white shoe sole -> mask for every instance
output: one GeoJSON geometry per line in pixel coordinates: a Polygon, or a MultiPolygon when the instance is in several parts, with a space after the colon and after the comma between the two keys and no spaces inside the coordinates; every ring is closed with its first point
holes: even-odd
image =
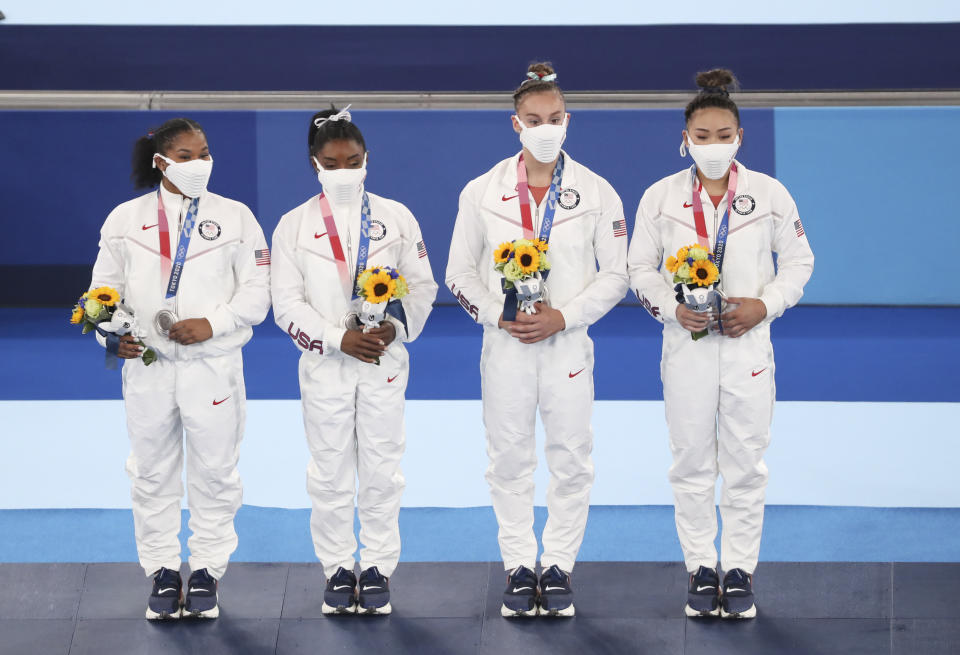
{"type": "Polygon", "coordinates": [[[333,607],[324,602],[321,608],[322,614],[326,615],[347,614],[355,614],[357,611],[357,604],[352,604],[344,608],[333,607]]]}
{"type": "Polygon", "coordinates": [[[189,612],[184,609],[182,614],[183,618],[208,619],[216,619],[219,615],[219,607],[218,605],[209,610],[198,612],[189,612]]]}
{"type": "Polygon", "coordinates": [[[148,607],[145,613],[145,618],[148,620],[177,620],[181,618],[182,610],[178,609],[175,613],[171,614],[154,612],[148,607]]]}
{"type": "Polygon", "coordinates": [[[539,606],[535,605],[533,609],[528,611],[519,611],[510,609],[504,604],[501,605],[501,616],[505,618],[526,618],[539,616],[539,606]]]}
{"type": "Polygon", "coordinates": [[[756,605],[754,604],[747,611],[736,613],[726,613],[721,606],[720,612],[720,616],[725,619],[751,619],[756,617],[757,613],[756,605]]]}
{"type": "Polygon", "coordinates": [[[720,616],[721,611],[719,607],[716,610],[703,612],[694,609],[687,604],[684,609],[686,616],[690,618],[711,617],[716,617],[720,616]]]}
{"type": "Polygon", "coordinates": [[[547,617],[571,617],[575,616],[575,608],[572,603],[568,607],[558,610],[546,610],[541,607],[539,610],[539,615],[547,617]]]}
{"type": "Polygon", "coordinates": [[[373,608],[364,608],[361,606],[357,606],[357,613],[364,615],[388,615],[392,613],[392,606],[388,601],[384,606],[373,608]]]}

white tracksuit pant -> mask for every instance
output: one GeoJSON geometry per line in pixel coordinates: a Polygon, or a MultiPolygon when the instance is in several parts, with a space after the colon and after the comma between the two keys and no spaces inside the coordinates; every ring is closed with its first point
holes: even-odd
{"type": "Polygon", "coordinates": [[[673,460],[669,475],[674,494],[676,525],[688,571],[695,571],[700,566],[715,567],[718,562],[715,540],[717,531],[715,488],[718,472],[723,478],[720,511],[723,523],[721,543],[722,571],[740,568],[752,574],[758,561],[768,472],[762,457],[770,441],[770,427],[775,396],[774,362],[768,324],[761,324],[737,339],[712,334],[697,341],[676,324],[668,324],[664,332],[661,374],[664,388],[665,408],[673,460]]]}
{"type": "Polygon", "coordinates": [[[585,328],[564,331],[536,344],[524,344],[504,330],[487,327],[484,331],[481,370],[483,411],[489,461],[486,476],[499,526],[498,538],[505,569],[510,570],[520,565],[533,569],[537,561],[538,545],[534,531],[534,474],[537,464],[535,428],[538,405],[545,430],[545,455],[550,474],[547,496],[548,519],[544,530],[541,562],[545,568],[555,564],[568,573],[572,570],[584,535],[594,471],[591,455],[593,442],[590,424],[594,396],[593,375],[593,344],[585,328]]]}
{"type": "Polygon", "coordinates": [[[389,577],[396,567],[401,549],[398,520],[402,493],[406,484],[399,464],[405,448],[403,413],[408,372],[408,354],[402,343],[394,342],[382,357],[380,366],[362,362],[347,355],[323,356],[307,353],[301,357],[299,371],[306,434],[311,456],[307,472],[307,489],[312,502],[311,529],[316,554],[328,578],[341,566],[352,571],[357,544],[354,532],[354,502],[356,497],[361,527],[360,537],[363,547],[360,552],[361,569],[377,566],[382,574],[389,577]]]}
{"type": "Polygon", "coordinates": [[[126,468],[132,484],[132,504],[138,553],[141,564],[148,577],[161,567],[177,570],[181,565],[179,534],[181,523],[182,478],[185,434],[190,537],[188,541],[190,570],[206,568],[214,578],[220,579],[226,571],[229,558],[237,546],[234,517],[242,502],[242,486],[237,468],[239,449],[245,423],[245,391],[240,349],[235,354],[178,361],[161,359],[146,367],[140,360],[128,360],[123,367],[123,391],[131,449],[126,468]]]}

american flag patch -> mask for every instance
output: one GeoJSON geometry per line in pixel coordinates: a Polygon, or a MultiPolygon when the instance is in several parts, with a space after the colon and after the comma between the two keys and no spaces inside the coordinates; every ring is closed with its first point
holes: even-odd
{"type": "Polygon", "coordinates": [[[624,220],[616,220],[612,222],[613,228],[613,232],[615,237],[626,237],[627,235],[626,225],[624,220]]]}
{"type": "Polygon", "coordinates": [[[794,223],[794,225],[797,237],[800,237],[804,236],[805,232],[800,219],[797,219],[794,223]]]}
{"type": "Polygon", "coordinates": [[[419,258],[423,258],[427,256],[427,252],[424,241],[420,239],[416,245],[419,258]]]}
{"type": "Polygon", "coordinates": [[[270,265],[271,262],[269,248],[265,249],[259,249],[254,251],[256,265],[261,266],[270,265]]]}

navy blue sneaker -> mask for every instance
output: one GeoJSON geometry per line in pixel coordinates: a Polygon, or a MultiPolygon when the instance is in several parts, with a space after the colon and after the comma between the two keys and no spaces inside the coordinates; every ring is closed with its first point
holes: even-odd
{"type": "Polygon", "coordinates": [[[374,566],[362,571],[359,580],[359,607],[358,612],[364,614],[389,614],[393,611],[390,602],[389,580],[379,572],[378,568],[374,566]]]}
{"type": "Polygon", "coordinates": [[[727,572],[724,578],[721,605],[721,617],[726,618],[745,619],[754,618],[757,613],[752,586],[752,576],[738,567],[727,572]]]}
{"type": "Polygon", "coordinates": [[[151,620],[164,619],[179,619],[181,615],[182,581],[178,571],[165,568],[161,568],[154,574],[152,591],[148,601],[148,606],[145,614],[146,618],[151,620]]]}
{"type": "Polygon", "coordinates": [[[576,615],[573,603],[573,593],[569,574],[561,570],[557,565],[553,565],[544,571],[539,581],[540,591],[540,611],[541,615],[568,617],[576,615]]]}
{"type": "Polygon", "coordinates": [[[527,617],[538,616],[538,581],[535,573],[530,569],[521,565],[508,574],[507,586],[504,592],[501,613],[502,617],[527,617]]]}
{"type": "Polygon", "coordinates": [[[188,581],[183,613],[184,617],[216,619],[219,615],[218,594],[218,582],[208,572],[205,567],[192,573],[188,581]]]}
{"type": "Polygon", "coordinates": [[[357,609],[357,579],[353,571],[339,567],[335,573],[327,582],[324,594],[324,600],[321,610],[323,614],[334,614],[355,613],[357,609]]]}
{"type": "Polygon", "coordinates": [[[686,617],[715,617],[720,615],[720,580],[716,569],[700,566],[695,573],[690,574],[688,588],[688,599],[685,608],[686,617]]]}

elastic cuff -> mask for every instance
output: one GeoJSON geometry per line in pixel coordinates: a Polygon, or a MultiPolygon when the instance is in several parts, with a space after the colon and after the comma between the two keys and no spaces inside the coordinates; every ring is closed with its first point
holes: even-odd
{"type": "Polygon", "coordinates": [[[516,559],[514,560],[504,560],[504,565],[506,573],[509,574],[519,566],[524,566],[535,572],[536,566],[535,560],[530,560],[516,559]]]}
{"type": "Polygon", "coordinates": [[[182,563],[180,558],[173,559],[164,561],[149,561],[141,560],[140,563],[144,570],[146,578],[152,578],[160,568],[165,568],[178,572],[182,563]]]}
{"type": "Polygon", "coordinates": [[[343,338],[347,330],[339,327],[331,327],[324,331],[324,338],[323,343],[325,351],[323,352],[331,352],[340,351],[343,338]]]}
{"type": "Polygon", "coordinates": [[[499,305],[492,303],[481,313],[478,312],[478,323],[489,325],[498,328],[499,320],[502,313],[502,308],[503,306],[502,301],[499,305]]]}
{"type": "Polygon", "coordinates": [[[563,315],[565,327],[564,330],[570,330],[582,327],[586,326],[585,325],[582,319],[582,315],[569,305],[556,308],[563,315]]]}
{"type": "Polygon", "coordinates": [[[219,305],[212,314],[206,317],[212,328],[212,336],[216,338],[234,330],[236,327],[236,321],[233,313],[227,306],[219,305]]]}
{"type": "Polygon", "coordinates": [[[560,560],[556,558],[548,560],[541,559],[541,566],[544,571],[555,565],[559,567],[564,572],[568,574],[572,573],[575,563],[574,561],[568,560],[560,560]]]}
{"type": "Polygon", "coordinates": [[[396,341],[402,342],[406,340],[408,336],[402,322],[390,315],[388,313],[385,317],[385,320],[392,324],[395,328],[396,334],[396,341]]]}
{"type": "Polygon", "coordinates": [[[759,299],[766,306],[767,314],[764,320],[769,322],[781,316],[785,308],[782,298],[779,293],[771,289],[763,291],[759,299]]]}
{"type": "Polygon", "coordinates": [[[375,566],[382,575],[388,578],[390,578],[396,570],[397,564],[393,563],[372,562],[360,561],[359,565],[360,565],[361,572],[375,566]]]}

